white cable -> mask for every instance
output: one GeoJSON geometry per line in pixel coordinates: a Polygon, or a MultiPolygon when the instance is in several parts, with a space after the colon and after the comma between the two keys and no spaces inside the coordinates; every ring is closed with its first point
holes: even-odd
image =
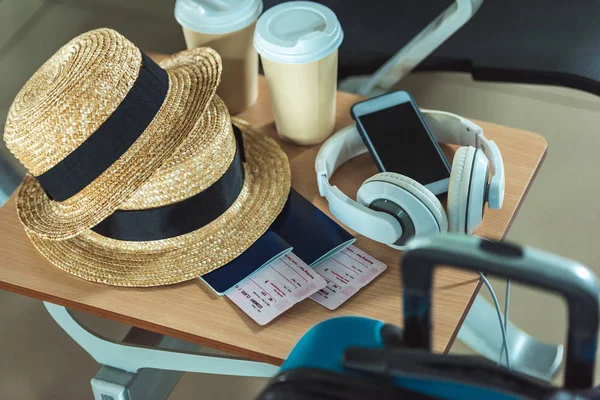
{"type": "MultiPolygon", "coordinates": [[[[480,277],[488,289],[492,298],[498,317],[499,322],[502,336],[503,340],[503,348],[506,353],[507,363],[507,367],[509,370],[511,369],[508,350],[508,345],[506,335],[506,331],[504,322],[498,300],[492,287],[490,283],[484,275],[480,271],[479,273],[480,277]]],[[[497,364],[500,365],[500,359],[497,364]]],[[[501,348],[501,356],[503,352],[501,348]]]]}
{"type": "MultiPolygon", "coordinates": [[[[508,322],[508,318],[510,299],[510,293],[511,283],[510,279],[507,279],[506,282],[505,302],[504,307],[504,329],[506,333],[508,330],[507,326],[508,322]]],[[[506,347],[500,354],[499,363],[502,363],[502,358],[506,349],[506,353],[509,351],[506,347]]],[[[507,362],[507,368],[511,369],[510,368],[509,364],[507,362]]]]}

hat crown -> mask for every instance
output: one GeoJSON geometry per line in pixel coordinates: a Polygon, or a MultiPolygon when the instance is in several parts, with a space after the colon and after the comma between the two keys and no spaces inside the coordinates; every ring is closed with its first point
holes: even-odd
{"type": "Polygon", "coordinates": [[[33,175],[38,176],[52,168],[77,148],[103,124],[117,108],[131,89],[139,74],[142,63],[141,51],[132,43],[114,30],[104,28],[88,32],[76,37],[56,52],[26,83],[17,95],[10,108],[6,123],[4,139],[8,148],[33,175]]]}
{"type": "Polygon", "coordinates": [[[205,190],[221,178],[231,164],[236,152],[236,140],[233,132],[231,119],[226,105],[216,94],[205,112],[196,124],[192,132],[165,163],[126,201],[119,208],[125,210],[136,210],[160,207],[184,200],[205,190]]]}

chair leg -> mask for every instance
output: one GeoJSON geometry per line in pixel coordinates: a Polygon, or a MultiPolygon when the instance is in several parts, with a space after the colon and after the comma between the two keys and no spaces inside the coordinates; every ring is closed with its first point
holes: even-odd
{"type": "MultiPolygon", "coordinates": [[[[143,369],[136,373],[128,372],[108,366],[103,366],[91,381],[92,390],[95,400],[165,400],[182,375],[182,372],[153,369],[143,369]]],[[[136,346],[148,346],[177,351],[193,352],[201,349],[198,345],[133,327],[122,342],[136,346]]]]}
{"type": "Polygon", "coordinates": [[[65,307],[43,302],[46,308],[50,314],[66,333],[100,364],[131,373],[136,373],[145,368],[150,368],[163,370],[225,375],[232,376],[267,377],[273,377],[278,371],[278,366],[243,359],[238,357],[230,356],[205,355],[147,347],[130,345],[126,343],[116,343],[97,336],[78,323],[65,307]]]}

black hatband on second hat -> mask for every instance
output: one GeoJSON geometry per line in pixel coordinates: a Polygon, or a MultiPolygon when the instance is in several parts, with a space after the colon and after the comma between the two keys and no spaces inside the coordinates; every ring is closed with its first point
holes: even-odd
{"type": "Polygon", "coordinates": [[[161,240],[186,234],[201,228],[218,218],[236,201],[244,185],[244,169],[242,163],[245,159],[244,155],[242,134],[238,127],[233,126],[237,144],[236,151],[232,162],[224,174],[214,183],[206,189],[191,197],[173,204],[155,208],[142,210],[118,210],[91,229],[96,233],[116,240],[133,241],[146,241],[161,240]]]}

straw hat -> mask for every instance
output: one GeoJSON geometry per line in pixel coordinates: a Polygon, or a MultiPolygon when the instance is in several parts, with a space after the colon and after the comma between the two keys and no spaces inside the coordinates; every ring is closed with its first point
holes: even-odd
{"type": "Polygon", "coordinates": [[[71,239],[59,241],[48,240],[28,232],[33,244],[50,262],[67,272],[87,280],[121,286],[152,286],[170,284],[196,278],[230,262],[253,244],[269,227],[283,208],[290,190],[291,176],[288,160],[285,154],[274,140],[255,130],[242,120],[234,119],[235,133],[227,108],[219,97],[215,97],[190,134],[167,162],[105,221],[71,239]]]}
{"type": "Polygon", "coordinates": [[[19,190],[16,199],[18,214],[27,231],[45,239],[62,240],[73,237],[99,223],[119,207],[165,162],[188,135],[213,97],[220,79],[222,67],[219,55],[208,47],[186,51],[172,57],[161,64],[166,70],[158,66],[122,35],[110,29],[98,29],[78,36],[60,49],[33,75],[17,95],[8,113],[4,137],[7,146],[29,172],[19,190]]]}

